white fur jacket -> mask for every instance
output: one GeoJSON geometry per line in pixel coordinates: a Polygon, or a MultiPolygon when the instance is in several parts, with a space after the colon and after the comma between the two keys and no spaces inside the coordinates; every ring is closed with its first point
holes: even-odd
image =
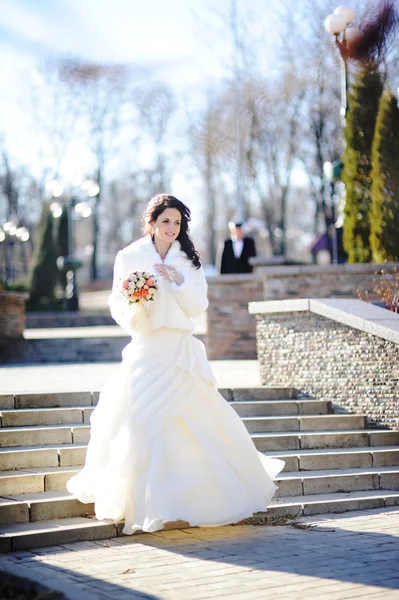
{"type": "Polygon", "coordinates": [[[112,318],[132,336],[137,330],[134,323],[138,305],[130,305],[118,290],[120,280],[128,271],[147,271],[156,276],[158,284],[158,289],[153,301],[144,304],[149,329],[154,330],[163,327],[181,329],[192,332],[194,328],[192,318],[201,315],[208,307],[207,292],[207,285],[203,268],[197,270],[181,249],[180,244],[176,239],[172,244],[163,263],[172,266],[183,275],[184,281],[180,286],[157,275],[154,265],[162,262],[149,234],[118,252],[115,262],[113,286],[109,301],[112,318]]]}

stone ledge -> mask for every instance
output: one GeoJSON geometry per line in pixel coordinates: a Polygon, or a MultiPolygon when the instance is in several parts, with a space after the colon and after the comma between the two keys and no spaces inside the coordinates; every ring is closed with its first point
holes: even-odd
{"type": "Polygon", "coordinates": [[[1,298],[6,297],[10,297],[10,298],[26,300],[30,297],[28,292],[20,291],[0,291],[0,296],[1,298]]]}
{"type": "Polygon", "coordinates": [[[263,282],[263,278],[256,274],[252,273],[250,274],[230,274],[214,276],[208,276],[206,281],[210,284],[214,285],[218,285],[250,283],[256,283],[263,282]]]}
{"type": "Polygon", "coordinates": [[[255,275],[258,274],[262,276],[269,275],[281,278],[295,276],[301,276],[306,274],[313,275],[338,274],[342,273],[349,274],[369,273],[374,274],[383,271],[392,271],[395,267],[398,268],[398,263],[386,263],[348,264],[316,265],[315,264],[303,265],[284,265],[272,266],[266,262],[262,265],[261,259],[252,263],[255,268],[255,275]]]}
{"type": "Polygon", "coordinates": [[[304,298],[290,300],[255,302],[249,303],[249,313],[254,315],[259,314],[275,314],[293,312],[310,312],[381,338],[399,345],[399,314],[357,299],[341,299],[335,298],[319,299],[304,298]]]}

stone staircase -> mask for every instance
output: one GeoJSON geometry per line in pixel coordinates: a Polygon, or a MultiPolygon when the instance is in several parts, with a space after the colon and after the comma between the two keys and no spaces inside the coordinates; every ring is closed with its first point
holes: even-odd
{"type": "MultiPolygon", "coordinates": [[[[14,365],[33,364],[58,364],[85,363],[120,362],[122,350],[130,342],[130,336],[120,327],[114,321],[107,310],[99,313],[31,313],[26,315],[26,326],[23,337],[8,343],[5,349],[0,351],[0,364],[14,365]]],[[[195,319],[195,328],[194,335],[203,342],[205,342],[206,323],[205,314],[195,319]]]]}
{"type": "MultiPolygon", "coordinates": [[[[225,398],[242,418],[258,450],[269,456],[281,458],[286,461],[285,469],[277,479],[279,490],[268,511],[254,515],[252,522],[265,522],[286,517],[399,505],[399,431],[368,429],[363,415],[333,414],[331,402],[295,398],[295,390],[287,388],[220,389],[225,398]]],[[[89,434],[89,418],[98,399],[98,392],[67,392],[60,393],[0,395],[0,552],[85,540],[101,539],[121,535],[122,526],[93,520],[93,505],[83,505],[66,491],[65,482],[79,470],[84,462],[89,434]]]]}
{"type": "Polygon", "coordinates": [[[109,312],[108,307],[104,309],[88,313],[88,312],[27,312],[25,315],[25,329],[41,329],[46,328],[50,329],[59,328],[84,327],[95,326],[114,326],[115,322],[109,312]]]}
{"type": "Polygon", "coordinates": [[[24,338],[13,341],[7,348],[7,355],[3,361],[8,365],[31,364],[49,364],[60,363],[64,364],[77,363],[108,362],[120,362],[122,349],[129,343],[129,336],[118,326],[106,325],[108,326],[77,326],[69,328],[59,328],[25,329],[24,338]]]}

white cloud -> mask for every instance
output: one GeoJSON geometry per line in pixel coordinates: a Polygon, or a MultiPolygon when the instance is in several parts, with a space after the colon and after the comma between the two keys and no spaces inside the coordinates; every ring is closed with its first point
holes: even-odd
{"type": "Polygon", "coordinates": [[[1,0],[0,5],[0,27],[7,29],[13,34],[32,40],[40,40],[47,36],[49,33],[47,26],[39,15],[33,13],[25,7],[11,0],[1,0]]]}

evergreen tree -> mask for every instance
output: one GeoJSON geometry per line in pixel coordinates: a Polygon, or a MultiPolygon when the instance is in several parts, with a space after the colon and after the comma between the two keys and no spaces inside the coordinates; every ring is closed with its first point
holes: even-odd
{"type": "Polygon", "coordinates": [[[387,90],[382,95],[379,107],[372,151],[372,157],[373,167],[371,173],[372,182],[371,191],[370,226],[370,243],[373,262],[381,263],[385,261],[399,262],[399,111],[397,99],[391,91],[387,90]]]}
{"type": "Polygon", "coordinates": [[[349,104],[345,133],[346,146],[343,158],[344,167],[343,178],[346,188],[346,197],[344,231],[343,237],[344,247],[348,255],[348,263],[365,263],[371,261],[369,212],[371,200],[371,179],[370,174],[372,166],[371,152],[379,103],[383,87],[381,77],[377,66],[368,64],[361,67],[348,100],[349,104]]]}
{"type": "Polygon", "coordinates": [[[39,230],[37,239],[29,285],[30,297],[27,305],[27,309],[32,311],[51,310],[55,308],[54,288],[56,284],[58,273],[56,262],[57,257],[57,253],[54,241],[54,221],[49,206],[46,202],[43,206],[39,227],[39,230]]]}

